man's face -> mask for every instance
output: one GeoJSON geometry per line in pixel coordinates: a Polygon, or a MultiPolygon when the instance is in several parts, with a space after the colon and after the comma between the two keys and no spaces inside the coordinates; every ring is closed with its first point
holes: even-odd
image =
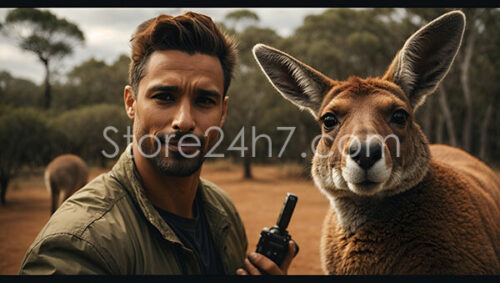
{"type": "Polygon", "coordinates": [[[206,133],[207,129],[212,126],[222,127],[226,113],[227,97],[223,99],[224,81],[222,68],[218,57],[196,53],[192,55],[182,51],[172,50],[154,51],[150,56],[146,66],[146,74],[141,80],[138,87],[138,93],[131,96],[132,88],[128,85],[125,90],[125,102],[128,116],[134,120],[134,137],[140,149],[146,156],[163,174],[171,176],[189,176],[200,168],[204,160],[204,156],[217,140],[219,131],[213,130],[206,133]],[[180,138],[186,134],[195,135],[195,139],[185,138],[183,142],[179,142],[180,138]],[[199,143],[198,145],[184,146],[180,145],[199,143]]]}

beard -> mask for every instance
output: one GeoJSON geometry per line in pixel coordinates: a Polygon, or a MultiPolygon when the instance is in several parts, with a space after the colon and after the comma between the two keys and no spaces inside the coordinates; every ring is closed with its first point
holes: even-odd
{"type": "MultiPolygon", "coordinates": [[[[152,139],[151,138],[143,140],[142,144],[139,144],[143,153],[149,156],[145,156],[161,173],[167,176],[180,177],[186,177],[191,175],[200,169],[205,159],[205,154],[204,150],[206,141],[204,136],[196,136],[200,142],[199,153],[191,157],[192,153],[183,154],[177,151],[173,151],[169,149],[164,136],[157,135],[156,138],[161,142],[159,143],[152,139]],[[161,150],[157,148],[161,146],[161,150]]],[[[172,140],[179,140],[184,134],[175,134],[172,140]]]]}

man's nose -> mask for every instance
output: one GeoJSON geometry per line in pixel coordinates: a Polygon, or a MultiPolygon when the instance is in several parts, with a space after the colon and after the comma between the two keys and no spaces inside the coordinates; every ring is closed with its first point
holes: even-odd
{"type": "Polygon", "coordinates": [[[191,110],[191,105],[189,99],[185,98],[186,99],[182,99],[176,112],[172,124],[173,129],[180,132],[190,132],[194,130],[195,126],[195,122],[192,115],[191,110]]]}

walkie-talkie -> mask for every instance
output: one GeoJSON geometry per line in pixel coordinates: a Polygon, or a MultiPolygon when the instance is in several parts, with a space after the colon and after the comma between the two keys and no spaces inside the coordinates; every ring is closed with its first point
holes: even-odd
{"type": "MultiPolygon", "coordinates": [[[[270,228],[265,227],[261,232],[257,247],[256,252],[260,253],[267,257],[280,266],[284,259],[288,251],[288,242],[292,239],[286,229],[289,223],[297,201],[297,196],[291,193],[287,193],[283,208],[278,218],[276,225],[270,228]]],[[[295,255],[298,253],[299,249],[297,244],[295,242],[295,255]]]]}

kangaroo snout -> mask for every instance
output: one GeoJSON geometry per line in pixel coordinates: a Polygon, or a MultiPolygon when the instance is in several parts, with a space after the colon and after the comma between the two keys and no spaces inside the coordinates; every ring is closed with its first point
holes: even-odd
{"type": "Polygon", "coordinates": [[[352,142],[349,146],[349,155],[351,159],[363,169],[367,170],[373,166],[377,161],[381,159],[382,155],[383,145],[378,141],[368,141],[366,142],[352,142]]]}
{"type": "Polygon", "coordinates": [[[369,195],[376,193],[382,189],[384,183],[388,180],[392,172],[391,163],[383,159],[389,155],[385,153],[386,148],[384,144],[380,139],[374,138],[376,136],[370,136],[362,140],[357,137],[350,140],[346,147],[346,153],[343,157],[345,160],[344,165],[341,170],[342,176],[347,183],[347,187],[356,194],[369,195]]]}

